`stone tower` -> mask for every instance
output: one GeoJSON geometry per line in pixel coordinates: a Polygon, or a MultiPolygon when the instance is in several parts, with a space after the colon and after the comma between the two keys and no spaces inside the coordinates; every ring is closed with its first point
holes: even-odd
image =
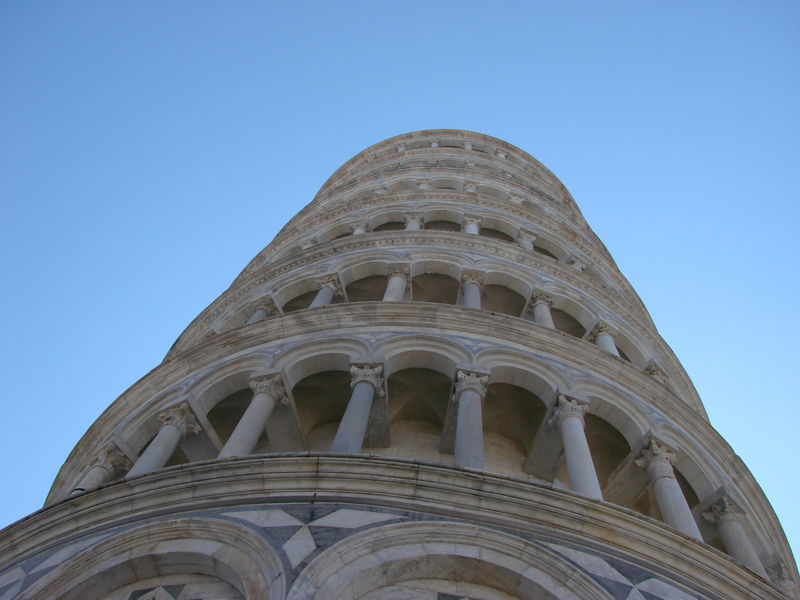
{"type": "Polygon", "coordinates": [[[110,405],[78,443],[55,480],[44,509],[0,532],[0,599],[206,600],[239,599],[603,600],[799,599],[796,566],[777,518],[751,474],[709,423],[702,404],[681,365],[658,334],[645,308],[558,179],[532,157],[500,140],[467,131],[435,130],[407,134],[376,144],[342,166],[219,298],[190,324],[161,363],[110,405]]]}

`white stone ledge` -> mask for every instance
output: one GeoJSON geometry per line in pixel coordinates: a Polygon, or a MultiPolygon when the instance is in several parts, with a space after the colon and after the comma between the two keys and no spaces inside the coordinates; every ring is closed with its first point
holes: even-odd
{"type": "Polygon", "coordinates": [[[8,565],[37,551],[126,523],[138,522],[156,516],[172,515],[224,506],[286,502],[321,502],[354,503],[418,511],[507,529],[514,532],[587,545],[603,553],[645,563],[658,570],[709,584],[709,589],[729,600],[748,599],[777,600],[789,597],[724,554],[654,520],[609,503],[590,500],[576,494],[544,485],[481,472],[407,460],[363,455],[354,456],[296,453],[190,464],[174,467],[126,481],[121,481],[37,512],[0,532],[0,565],[8,565]]]}

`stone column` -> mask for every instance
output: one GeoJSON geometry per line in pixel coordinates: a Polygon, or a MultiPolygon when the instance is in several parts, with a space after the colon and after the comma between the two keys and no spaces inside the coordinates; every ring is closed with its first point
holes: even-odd
{"type": "Polygon", "coordinates": [[[521,229],[518,234],[516,241],[518,245],[525,249],[529,251],[534,251],[534,244],[536,239],[536,235],[529,231],[521,229]]]}
{"type": "Polygon", "coordinates": [[[652,485],[660,511],[665,522],[669,525],[689,536],[702,542],[702,537],[683,493],[678,482],[675,477],[672,464],[676,455],[665,445],[661,444],[655,439],[651,439],[649,443],[644,448],[640,457],[635,460],[635,465],[647,469],[648,477],[652,485]]]}
{"type": "Polygon", "coordinates": [[[609,353],[616,356],[620,356],[615,344],[614,335],[610,327],[605,323],[599,322],[590,333],[589,340],[594,342],[599,347],[609,353]]]}
{"type": "Polygon", "coordinates": [[[360,221],[351,225],[351,229],[352,235],[356,236],[357,235],[361,235],[367,232],[369,228],[369,223],[366,221],[360,221]]]}
{"type": "Polygon", "coordinates": [[[350,368],[352,394],[344,415],[341,421],[334,440],[330,449],[332,453],[360,454],[369,421],[373,400],[376,395],[381,398],[384,394],[383,377],[383,365],[375,363],[352,364],[350,368]]]}
{"type": "Polygon", "coordinates": [[[745,516],[744,511],[728,496],[724,495],[712,504],[702,515],[708,521],[716,525],[723,542],[728,553],[751,570],[765,578],[769,579],[766,571],[743,527],[742,522],[745,516]]]}
{"type": "Polygon", "coordinates": [[[422,213],[408,213],[405,218],[405,230],[410,231],[418,231],[423,229],[424,219],[422,213]]]}
{"type": "Polygon", "coordinates": [[[226,458],[234,456],[245,456],[251,454],[264,430],[277,401],[285,405],[288,401],[280,373],[276,373],[255,378],[249,382],[253,392],[253,396],[249,405],[233,432],[218,455],[219,458],[226,458]]]}
{"type": "Polygon", "coordinates": [[[550,419],[550,423],[557,423],[561,433],[567,465],[570,488],[574,491],[590,498],[602,500],[602,495],[584,429],[584,416],[588,408],[588,402],[559,394],[557,404],[550,419]]]}
{"type": "Polygon", "coordinates": [[[542,325],[551,329],[555,329],[550,309],[552,305],[552,299],[546,294],[540,291],[534,291],[529,304],[530,309],[533,313],[535,323],[542,325]]]}
{"type": "Polygon", "coordinates": [[[265,297],[259,301],[256,309],[246,323],[248,325],[258,322],[270,316],[276,312],[275,304],[271,298],[265,297]]]}
{"type": "Polygon", "coordinates": [[[331,303],[335,296],[342,294],[342,288],[337,274],[331,274],[321,278],[316,282],[319,290],[315,297],[308,308],[313,308],[325,306],[331,303]]]}
{"type": "Polygon", "coordinates": [[[478,235],[480,230],[481,219],[479,217],[471,215],[464,215],[464,232],[468,234],[478,235]]]}
{"type": "Polygon", "coordinates": [[[479,310],[481,309],[481,294],[484,283],[483,274],[475,271],[465,270],[462,274],[462,306],[479,310]]]}
{"type": "Polygon", "coordinates": [[[131,462],[114,443],[109,443],[97,453],[93,460],[89,469],[83,476],[74,489],[70,492],[69,497],[73,497],[93,490],[110,481],[114,474],[121,469],[125,469],[131,467],[131,462]]]}
{"type": "Polygon", "coordinates": [[[387,274],[388,276],[386,289],[383,297],[383,301],[400,301],[404,300],[409,278],[409,266],[406,264],[390,264],[387,268],[387,274]]]}
{"type": "Polygon", "coordinates": [[[184,403],[166,410],[158,415],[161,427],[158,433],[135,463],[126,476],[128,478],[152,472],[162,468],[169,460],[184,436],[198,433],[201,429],[188,404],[184,403]]]}
{"type": "Polygon", "coordinates": [[[454,456],[456,465],[476,469],[483,469],[484,465],[483,456],[483,438],[482,405],[487,389],[489,376],[483,373],[459,369],[456,374],[455,399],[458,407],[457,416],[454,456]]]}

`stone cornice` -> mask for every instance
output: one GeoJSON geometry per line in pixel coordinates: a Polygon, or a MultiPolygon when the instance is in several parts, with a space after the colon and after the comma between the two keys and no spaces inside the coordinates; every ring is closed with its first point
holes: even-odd
{"type": "MultiPolygon", "coordinates": [[[[0,532],[0,564],[13,566],[16,561],[84,536],[92,536],[134,518],[138,521],[230,506],[235,496],[237,505],[266,505],[283,501],[350,502],[425,512],[568,543],[587,544],[604,553],[636,562],[643,561],[650,567],[692,581],[700,581],[727,600],[787,600],[787,593],[751,573],[722,552],[692,539],[652,519],[610,503],[590,500],[574,493],[533,482],[423,462],[372,456],[348,456],[302,453],[203,462],[174,467],[129,480],[121,481],[34,513],[0,532]]],[[[786,564],[793,564],[786,544],[781,544],[786,564]]]]}

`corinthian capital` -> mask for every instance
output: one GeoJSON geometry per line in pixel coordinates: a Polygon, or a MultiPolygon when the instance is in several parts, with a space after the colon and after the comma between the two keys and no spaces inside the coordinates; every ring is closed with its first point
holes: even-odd
{"type": "Polygon", "coordinates": [[[615,333],[607,323],[600,321],[602,322],[598,322],[589,334],[588,339],[593,342],[596,341],[597,337],[601,335],[609,335],[612,339],[615,337],[615,333]]]}
{"type": "Polygon", "coordinates": [[[489,375],[481,372],[459,369],[456,373],[455,395],[457,399],[465,390],[472,390],[478,393],[481,398],[485,396],[488,385],[489,375]]]}
{"type": "Polygon", "coordinates": [[[647,469],[649,475],[652,480],[664,477],[674,477],[673,465],[676,455],[667,445],[653,437],[649,439],[643,448],[639,456],[634,460],[634,464],[639,467],[647,469]]]}
{"type": "Polygon", "coordinates": [[[113,442],[109,442],[96,453],[89,466],[99,466],[103,468],[111,474],[120,469],[128,469],[132,464],[130,460],[113,442]]]}
{"type": "Polygon", "coordinates": [[[424,215],[420,212],[410,212],[405,215],[405,222],[407,227],[409,223],[415,222],[420,229],[424,226],[424,215]]]}
{"type": "Polygon", "coordinates": [[[532,247],[538,237],[532,232],[527,230],[521,229],[518,234],[516,240],[518,244],[523,245],[527,243],[532,247]]]}
{"type": "Polygon", "coordinates": [[[396,274],[401,274],[408,279],[410,272],[410,266],[406,263],[394,263],[387,265],[387,276],[390,277],[396,274]]]}
{"type": "Polygon", "coordinates": [[[667,379],[668,378],[666,374],[654,361],[650,361],[650,363],[645,367],[644,372],[653,378],[662,383],[666,383],[667,379]]]}
{"type": "Polygon", "coordinates": [[[318,288],[327,287],[331,288],[333,291],[335,296],[341,296],[343,293],[343,289],[338,274],[334,273],[323,276],[317,279],[316,284],[318,288]]]}
{"type": "Polygon", "coordinates": [[[191,409],[187,403],[182,404],[172,407],[160,413],[158,418],[162,426],[171,425],[180,430],[182,436],[198,433],[201,429],[199,424],[191,409]]]}
{"type": "Polygon", "coordinates": [[[282,377],[280,373],[274,373],[256,377],[250,380],[250,387],[254,394],[266,394],[276,401],[283,405],[288,404],[288,399],[282,377]]]}
{"type": "Polygon", "coordinates": [[[538,304],[547,304],[548,306],[552,306],[553,302],[551,297],[542,291],[536,290],[532,295],[529,304],[530,308],[532,308],[538,304]]]}
{"type": "Polygon", "coordinates": [[[565,419],[571,417],[578,418],[583,423],[585,415],[589,407],[589,402],[581,399],[570,397],[564,394],[559,394],[558,399],[548,423],[550,425],[559,423],[565,419]]]}
{"type": "Polygon", "coordinates": [[[359,363],[350,365],[351,381],[351,389],[361,382],[366,382],[373,386],[376,396],[381,397],[384,395],[383,374],[383,365],[379,363],[359,363]]]}
{"type": "Polygon", "coordinates": [[[464,270],[462,273],[462,283],[465,285],[470,284],[474,284],[482,289],[484,285],[484,274],[478,271],[470,270],[464,270]]]}
{"type": "Polygon", "coordinates": [[[736,503],[727,495],[723,495],[717,500],[709,506],[707,510],[702,513],[703,518],[712,523],[717,524],[727,521],[740,521],[744,519],[745,514],[741,507],[736,503]]]}
{"type": "Polygon", "coordinates": [[[464,226],[465,228],[468,224],[472,224],[480,227],[482,221],[481,217],[474,215],[464,215],[464,226]]]}

